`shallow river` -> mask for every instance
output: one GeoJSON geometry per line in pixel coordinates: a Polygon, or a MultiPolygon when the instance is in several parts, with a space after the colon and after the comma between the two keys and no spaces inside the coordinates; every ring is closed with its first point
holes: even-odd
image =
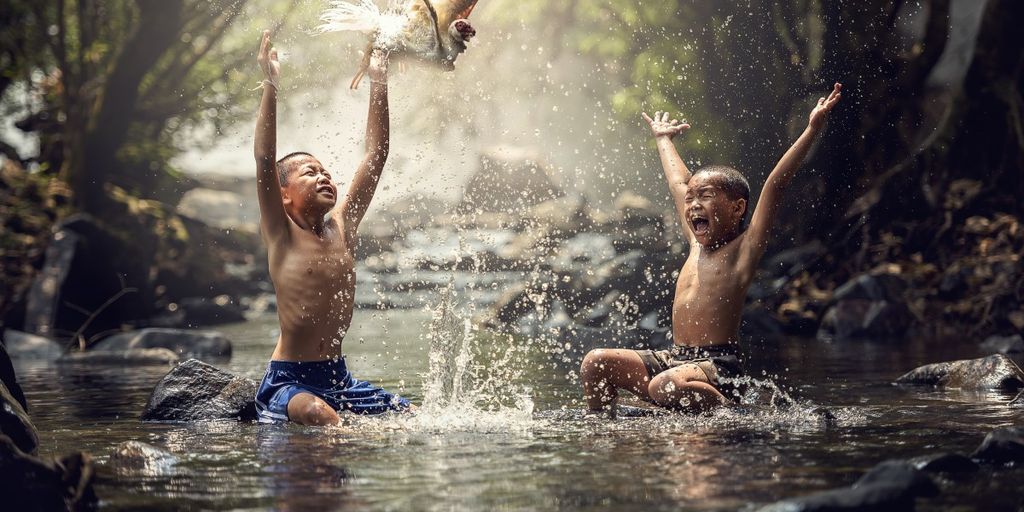
{"type": "MultiPolygon", "coordinates": [[[[938,342],[830,344],[798,338],[750,350],[760,367],[773,369],[798,405],[783,410],[761,405],[699,417],[580,419],[581,394],[573,373],[546,344],[478,332],[469,347],[472,358],[463,390],[447,391],[442,400],[427,404],[416,417],[359,419],[340,429],[219,422],[192,424],[141,423],[138,418],[152,388],[168,367],[84,369],[37,364],[16,366],[41,438],[41,453],[54,455],[80,449],[92,453],[100,464],[97,492],[106,509],[489,510],[613,509],[618,510],[747,510],[776,500],[852,483],[863,472],[882,460],[945,451],[971,453],[992,428],[1024,423],[1024,411],[1007,407],[1008,395],[895,388],[889,383],[902,372],[924,363],[982,355],[969,344],[938,342]],[[164,475],[117,474],[104,465],[113,447],[126,440],[141,440],[175,453],[181,461],[164,475]],[[813,405],[827,405],[837,417],[837,425],[825,426],[812,411],[813,405]]],[[[431,312],[419,310],[358,311],[345,346],[355,376],[380,384],[422,403],[426,382],[452,382],[450,374],[429,370],[431,312]]],[[[1024,485],[1024,467],[993,472],[987,469],[959,481],[941,481],[942,495],[918,502],[921,510],[1018,510],[1024,485]]],[[[273,348],[275,316],[221,328],[234,342],[234,357],[217,365],[258,380],[273,348]]]]}

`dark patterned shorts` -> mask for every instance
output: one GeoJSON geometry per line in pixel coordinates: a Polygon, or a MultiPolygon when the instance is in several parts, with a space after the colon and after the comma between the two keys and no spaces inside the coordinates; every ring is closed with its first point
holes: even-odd
{"type": "Polygon", "coordinates": [[[650,378],[670,369],[687,364],[694,364],[703,371],[708,381],[726,397],[737,402],[744,391],[743,387],[732,380],[745,375],[740,360],[738,347],[735,343],[700,347],[684,345],[676,345],[667,350],[636,350],[645,366],[650,378]]]}

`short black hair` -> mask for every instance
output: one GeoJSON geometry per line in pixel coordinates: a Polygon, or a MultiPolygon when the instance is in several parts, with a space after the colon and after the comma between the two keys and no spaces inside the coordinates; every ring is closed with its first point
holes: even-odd
{"type": "Polygon", "coordinates": [[[708,165],[700,168],[693,173],[693,177],[699,174],[717,174],[716,185],[720,188],[733,200],[741,199],[745,200],[747,206],[744,213],[744,220],[750,208],[750,187],[746,178],[737,169],[724,165],[708,165]]]}
{"type": "Polygon", "coordinates": [[[276,168],[279,180],[279,185],[284,188],[288,183],[289,168],[283,164],[291,158],[299,156],[307,156],[315,158],[313,155],[307,152],[297,151],[288,154],[276,161],[276,168]]]}

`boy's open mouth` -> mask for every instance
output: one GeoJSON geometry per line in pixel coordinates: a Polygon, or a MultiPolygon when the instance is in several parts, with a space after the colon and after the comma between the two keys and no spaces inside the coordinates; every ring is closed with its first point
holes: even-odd
{"type": "Polygon", "coordinates": [[[707,233],[709,227],[709,223],[708,219],[698,214],[691,217],[691,221],[693,228],[695,234],[699,235],[703,235],[707,233]]]}
{"type": "Polygon", "coordinates": [[[321,186],[317,188],[317,193],[325,194],[325,193],[330,195],[333,198],[335,195],[333,188],[329,187],[331,186],[321,186]]]}

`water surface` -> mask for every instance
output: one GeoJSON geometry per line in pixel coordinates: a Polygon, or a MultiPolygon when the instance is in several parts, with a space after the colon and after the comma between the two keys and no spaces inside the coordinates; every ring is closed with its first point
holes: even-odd
{"type": "MultiPolygon", "coordinates": [[[[756,406],[698,417],[580,419],[581,395],[572,369],[550,354],[549,343],[469,330],[468,359],[446,368],[447,402],[430,404],[416,417],[360,419],[343,428],[311,428],[294,425],[257,425],[230,421],[187,424],[142,423],[137,419],[153,387],[168,367],[86,369],[40,364],[19,364],[17,369],[40,434],[41,453],[55,455],[74,450],[90,451],[100,464],[97,492],[106,509],[282,509],[469,510],[492,509],[742,510],[789,497],[853,483],[861,473],[882,460],[945,451],[970,453],[993,427],[1024,424],[1024,410],[1007,408],[1008,394],[894,388],[890,382],[906,370],[928,362],[984,355],[968,344],[935,342],[826,344],[814,340],[792,339],[752,348],[755,366],[780,373],[779,382],[799,403],[785,410],[756,406]],[[182,461],[165,474],[117,473],[105,465],[114,446],[126,440],[141,440],[175,453],[182,461]],[[827,405],[837,416],[837,425],[825,426],[813,412],[813,405],[827,405]],[[461,391],[450,390],[457,368],[464,371],[461,391]]],[[[353,373],[423,403],[425,381],[437,383],[438,375],[429,369],[431,324],[438,324],[428,309],[385,311],[357,310],[345,347],[353,373]]],[[[1024,470],[1011,468],[942,482],[943,495],[919,502],[922,509],[1017,510],[1024,470]]],[[[273,349],[277,319],[267,316],[221,329],[234,341],[234,356],[217,365],[258,380],[273,349]]],[[[467,325],[457,316],[448,328],[456,334],[467,325]]],[[[457,357],[463,348],[455,345],[450,356],[457,357]]]]}

